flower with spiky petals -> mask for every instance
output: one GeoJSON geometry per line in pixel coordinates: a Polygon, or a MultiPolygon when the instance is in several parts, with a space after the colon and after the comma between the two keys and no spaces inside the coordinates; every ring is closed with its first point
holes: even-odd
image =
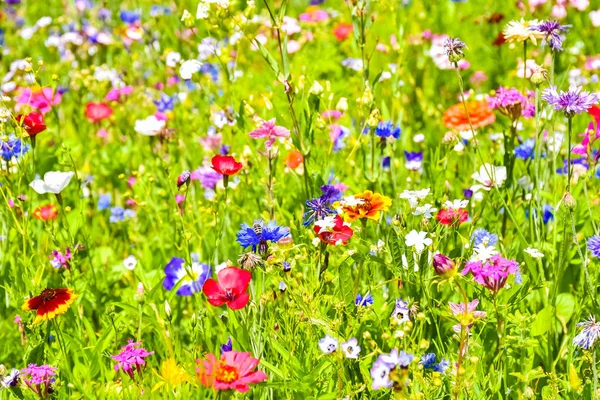
{"type": "Polygon", "coordinates": [[[524,42],[530,39],[534,45],[537,45],[537,39],[541,39],[544,37],[544,33],[536,29],[540,25],[538,20],[525,21],[523,18],[519,21],[512,21],[508,23],[503,32],[504,37],[507,42],[524,42]]]}
{"type": "Polygon", "coordinates": [[[463,275],[472,274],[476,282],[484,286],[495,293],[505,286],[508,276],[519,273],[519,264],[515,261],[506,259],[497,254],[496,254],[484,262],[480,261],[473,261],[467,262],[465,267],[462,272],[463,275]]]}
{"type": "Polygon", "coordinates": [[[590,250],[594,256],[600,258],[600,236],[593,236],[589,238],[587,242],[587,246],[588,250],[590,250]]]}
{"type": "Polygon", "coordinates": [[[582,91],[582,87],[571,86],[568,91],[558,91],[557,86],[551,86],[544,90],[542,97],[550,106],[553,106],[555,111],[564,111],[566,118],[572,118],[574,115],[586,112],[596,103],[600,100],[596,94],[586,91],[582,91]]]}
{"type": "Polygon", "coordinates": [[[444,42],[444,50],[450,62],[456,63],[464,58],[464,52],[463,50],[467,48],[466,44],[458,38],[454,38],[448,37],[444,42]]]}
{"type": "Polygon", "coordinates": [[[545,41],[549,44],[550,48],[555,51],[563,51],[561,33],[566,33],[571,27],[571,25],[562,25],[557,21],[549,20],[543,22],[534,28],[535,30],[543,33],[545,41]]]}
{"type": "Polygon", "coordinates": [[[593,347],[595,343],[600,337],[600,323],[596,323],[595,317],[590,315],[589,319],[585,321],[578,323],[576,326],[583,327],[582,331],[578,335],[574,337],[573,342],[574,345],[583,349],[588,350],[593,347]]]}
{"type": "Polygon", "coordinates": [[[252,247],[253,252],[257,251],[261,254],[265,254],[268,250],[268,242],[276,243],[281,239],[290,235],[289,228],[278,226],[275,221],[271,221],[265,224],[263,220],[255,220],[251,227],[245,223],[242,224],[240,230],[237,234],[237,241],[243,248],[252,247]]]}
{"type": "Polygon", "coordinates": [[[56,289],[46,288],[38,295],[26,301],[22,306],[22,310],[27,311],[37,311],[37,313],[34,324],[47,320],[51,320],[57,316],[65,313],[69,308],[78,296],[71,289],[65,288],[58,288],[56,289]]]}
{"type": "Polygon", "coordinates": [[[253,252],[247,252],[239,256],[238,260],[238,264],[244,269],[250,271],[254,270],[258,266],[263,265],[263,260],[260,256],[253,252]]]}

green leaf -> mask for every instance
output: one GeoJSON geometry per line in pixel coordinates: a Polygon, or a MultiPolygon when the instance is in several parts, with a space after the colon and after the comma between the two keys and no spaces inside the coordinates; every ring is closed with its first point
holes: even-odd
{"type": "Polygon", "coordinates": [[[531,327],[530,332],[531,336],[539,336],[544,334],[550,329],[553,319],[554,311],[552,306],[548,306],[541,310],[537,315],[531,327]]]}
{"type": "Polygon", "coordinates": [[[42,342],[35,346],[29,353],[27,357],[27,365],[32,364],[37,364],[39,365],[43,363],[43,359],[45,343],[43,340],[42,342]]]}
{"type": "Polygon", "coordinates": [[[340,264],[339,269],[339,289],[341,297],[343,298],[346,305],[347,306],[353,303],[354,299],[354,295],[352,273],[352,265],[354,262],[353,258],[350,257],[340,264]]]}
{"type": "Polygon", "coordinates": [[[566,324],[575,312],[576,301],[574,296],[568,293],[561,293],[557,295],[556,304],[556,312],[557,316],[564,318],[566,324]]]}

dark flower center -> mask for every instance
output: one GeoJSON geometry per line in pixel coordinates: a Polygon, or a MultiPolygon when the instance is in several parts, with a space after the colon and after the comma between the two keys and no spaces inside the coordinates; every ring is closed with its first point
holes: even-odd
{"type": "Polygon", "coordinates": [[[46,302],[50,301],[54,299],[56,295],[56,291],[53,289],[46,288],[40,293],[40,297],[42,300],[42,301],[46,302]]]}

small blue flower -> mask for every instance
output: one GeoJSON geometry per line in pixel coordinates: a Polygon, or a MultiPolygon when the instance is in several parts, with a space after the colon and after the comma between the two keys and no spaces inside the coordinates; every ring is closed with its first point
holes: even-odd
{"type": "Polygon", "coordinates": [[[514,152],[515,157],[523,160],[534,159],[535,139],[527,139],[519,146],[515,147],[514,152]]]}
{"type": "Polygon", "coordinates": [[[191,267],[185,267],[185,261],[182,259],[174,256],[165,267],[165,278],[163,282],[163,287],[167,290],[172,290],[178,283],[179,285],[176,294],[180,296],[188,296],[201,291],[205,282],[211,275],[212,271],[210,266],[206,264],[195,262],[192,263],[191,267]]]}
{"type": "Polygon", "coordinates": [[[421,152],[412,152],[404,151],[406,162],[405,161],[405,166],[408,170],[417,171],[421,169],[422,167],[423,157],[423,153],[421,152]]]}
{"type": "Polygon", "coordinates": [[[161,93],[161,96],[159,100],[154,100],[153,102],[157,107],[158,111],[163,113],[167,111],[173,110],[174,106],[174,96],[173,98],[164,93],[161,93]]]}
{"type": "Polygon", "coordinates": [[[228,341],[220,346],[221,353],[232,351],[233,346],[232,345],[232,341],[231,337],[228,337],[228,341]]]}
{"type": "MultiPolygon", "coordinates": [[[[589,165],[587,159],[585,158],[580,158],[576,159],[572,159],[571,162],[571,166],[580,165],[586,168],[586,170],[589,169],[589,165]]],[[[568,172],[567,163],[568,165],[568,160],[564,160],[563,163],[563,168],[558,168],[556,171],[557,174],[562,175],[566,175],[568,172]]]]}
{"type": "Polygon", "coordinates": [[[29,151],[29,145],[26,144],[20,139],[11,134],[7,140],[0,140],[0,156],[6,161],[10,161],[13,157],[17,159],[21,157],[29,151]]]}
{"type": "Polygon", "coordinates": [[[252,251],[256,252],[257,248],[260,246],[259,250],[264,254],[267,250],[268,242],[274,243],[289,235],[289,228],[281,227],[277,225],[275,221],[271,221],[265,225],[265,223],[261,220],[254,221],[253,227],[243,222],[240,230],[237,234],[237,240],[243,248],[252,247],[252,251]]]}
{"type": "Polygon", "coordinates": [[[393,137],[397,140],[400,136],[401,132],[401,127],[394,125],[392,121],[388,121],[386,122],[380,122],[375,130],[375,134],[380,137],[384,138],[393,137]]]}
{"type": "Polygon", "coordinates": [[[387,171],[390,169],[391,165],[391,158],[392,157],[386,156],[382,158],[382,160],[381,164],[382,170],[387,171]]]}
{"type": "Polygon", "coordinates": [[[135,217],[135,211],[130,209],[125,209],[121,207],[117,206],[110,209],[111,213],[109,220],[112,223],[122,222],[128,219],[135,217]]]}
{"type": "Polygon", "coordinates": [[[493,234],[482,228],[479,228],[472,232],[471,239],[474,246],[478,246],[482,244],[486,247],[495,245],[498,241],[498,236],[495,234],[493,234]]]}
{"type": "Polygon", "coordinates": [[[141,16],[140,12],[125,10],[121,10],[120,14],[120,18],[122,22],[129,24],[132,24],[140,20],[141,16]]]}
{"type": "Polygon", "coordinates": [[[358,307],[362,307],[369,306],[373,305],[374,301],[373,297],[370,293],[366,293],[364,297],[361,294],[357,294],[355,301],[355,305],[358,307]]]}
{"type": "Polygon", "coordinates": [[[589,251],[591,251],[594,256],[600,258],[600,236],[595,235],[595,236],[590,237],[587,242],[587,247],[589,251]]]}
{"type": "Polygon", "coordinates": [[[434,372],[438,372],[444,374],[445,374],[446,371],[450,366],[449,360],[443,359],[438,364],[433,367],[434,372]]]}
{"type": "Polygon", "coordinates": [[[285,272],[289,272],[291,269],[291,264],[289,262],[285,261],[281,264],[283,264],[283,271],[285,272]]]}
{"type": "Polygon", "coordinates": [[[111,201],[111,195],[108,193],[99,196],[98,201],[98,210],[102,210],[107,209],[110,207],[111,201]]]}
{"type": "Polygon", "coordinates": [[[420,364],[422,364],[425,369],[432,369],[437,365],[437,361],[436,356],[434,353],[430,353],[423,355],[421,358],[420,364]]]}

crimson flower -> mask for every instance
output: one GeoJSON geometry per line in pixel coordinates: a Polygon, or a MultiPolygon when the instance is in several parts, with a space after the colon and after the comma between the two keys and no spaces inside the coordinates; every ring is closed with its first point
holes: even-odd
{"type": "Polygon", "coordinates": [[[52,204],[48,204],[48,205],[38,207],[35,211],[34,209],[33,216],[37,219],[43,221],[48,221],[53,220],[57,217],[58,213],[58,210],[56,206],[52,204]]]}
{"type": "Polygon", "coordinates": [[[600,107],[596,105],[592,105],[587,111],[594,119],[597,124],[600,124],[600,107]]]}
{"type": "Polygon", "coordinates": [[[451,208],[444,208],[439,211],[437,215],[437,220],[443,225],[451,225],[455,224],[459,225],[463,223],[468,220],[468,211],[462,208],[453,209],[451,208]]]}
{"type": "Polygon", "coordinates": [[[334,245],[346,245],[348,241],[353,235],[353,229],[346,223],[343,220],[338,214],[334,216],[328,216],[315,222],[314,226],[314,230],[323,243],[334,245]]]}
{"type": "Polygon", "coordinates": [[[46,130],[46,127],[42,113],[32,112],[26,115],[20,114],[16,116],[16,120],[23,127],[30,137],[32,137],[46,130]]]}
{"type": "Polygon", "coordinates": [[[70,289],[66,288],[60,288],[56,289],[46,288],[39,295],[28,300],[22,305],[22,310],[27,311],[36,311],[37,313],[34,323],[35,324],[45,320],[50,320],[66,312],[74,301],[79,296],[70,289]]]}
{"type": "Polygon", "coordinates": [[[241,163],[236,161],[233,156],[226,156],[216,155],[211,159],[212,165],[211,165],[212,169],[221,174],[227,176],[235,175],[242,167],[241,163]]]}
{"type": "Polygon", "coordinates": [[[230,309],[235,310],[244,308],[249,301],[250,295],[246,292],[252,276],[250,272],[234,267],[229,267],[221,270],[218,274],[219,283],[210,277],[204,284],[203,291],[207,297],[210,304],[214,306],[219,306],[226,304],[230,309]]]}
{"type": "Polygon", "coordinates": [[[85,115],[91,122],[96,123],[108,118],[113,114],[112,108],[105,103],[95,103],[91,102],[86,104],[85,115]]]}

